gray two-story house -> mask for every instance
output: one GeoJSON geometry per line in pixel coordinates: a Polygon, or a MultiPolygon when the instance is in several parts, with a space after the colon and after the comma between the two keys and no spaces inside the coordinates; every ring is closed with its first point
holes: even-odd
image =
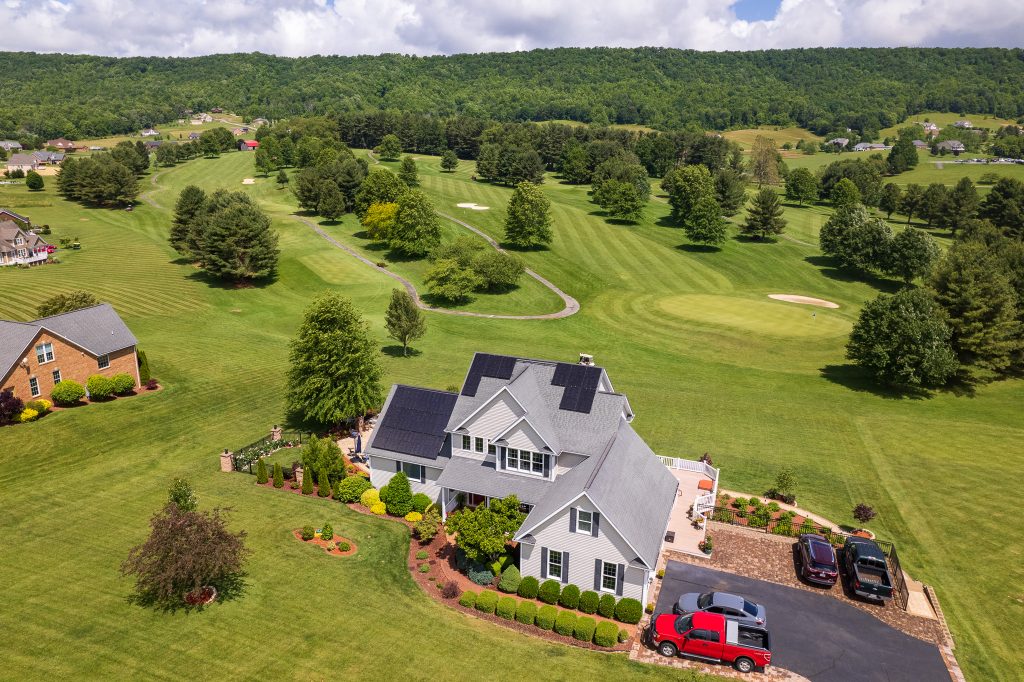
{"type": "Polygon", "coordinates": [[[476,353],[459,394],[400,385],[393,385],[367,447],[373,484],[380,488],[398,471],[406,472],[415,492],[423,492],[438,501],[445,515],[460,505],[474,507],[515,493],[528,516],[514,538],[520,544],[520,570],[525,574],[646,601],[679,483],[630,425],[635,416],[625,396],[615,392],[604,369],[593,365],[585,355],[581,365],[476,353]]]}

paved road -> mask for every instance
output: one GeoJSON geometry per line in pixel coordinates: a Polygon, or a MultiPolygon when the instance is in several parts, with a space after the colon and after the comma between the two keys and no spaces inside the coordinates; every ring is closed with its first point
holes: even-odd
{"type": "Polygon", "coordinates": [[[766,606],[772,640],[773,664],[804,676],[815,682],[949,682],[950,678],[937,647],[900,632],[861,610],[824,595],[679,562],[669,562],[656,607],[656,613],[671,612],[672,605],[681,593],[717,590],[737,593],[766,606]]]}

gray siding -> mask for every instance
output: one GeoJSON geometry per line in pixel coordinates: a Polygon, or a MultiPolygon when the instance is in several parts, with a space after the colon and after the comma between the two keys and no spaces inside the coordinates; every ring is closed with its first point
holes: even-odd
{"type": "MultiPolygon", "coordinates": [[[[374,487],[379,489],[388,483],[396,472],[396,459],[389,459],[376,455],[370,455],[371,482],[374,487]]],[[[439,501],[441,494],[441,488],[436,482],[443,469],[430,467],[424,467],[425,473],[425,482],[421,483],[417,480],[410,480],[410,486],[414,494],[421,492],[427,494],[433,501],[439,501]]]]}
{"type": "MultiPolygon", "coordinates": [[[[515,402],[507,392],[502,391],[499,397],[491,399],[487,405],[468,421],[465,427],[470,435],[491,439],[507,428],[524,413],[523,409],[515,402]]],[[[461,448],[461,443],[456,444],[461,448]]]]}
{"type": "Polygon", "coordinates": [[[511,448],[527,450],[534,452],[543,452],[544,442],[535,431],[533,427],[526,423],[522,422],[508,433],[505,438],[511,448]]]}
{"type": "Polygon", "coordinates": [[[587,459],[587,457],[576,454],[564,452],[558,455],[555,471],[556,478],[570,470],[587,459]]]}

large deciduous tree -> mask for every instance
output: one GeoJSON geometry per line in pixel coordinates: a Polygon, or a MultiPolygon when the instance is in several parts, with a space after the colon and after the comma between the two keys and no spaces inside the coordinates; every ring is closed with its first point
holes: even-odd
{"type": "Polygon", "coordinates": [[[390,248],[412,256],[424,256],[440,243],[441,231],[439,220],[430,201],[421,190],[411,190],[398,199],[394,223],[388,231],[387,239],[390,248]]]}
{"type": "Polygon", "coordinates": [[[834,207],[837,211],[854,206],[861,203],[861,194],[855,183],[847,178],[841,178],[833,187],[830,193],[829,197],[834,207]]]}
{"type": "Polygon", "coordinates": [[[416,162],[412,157],[406,156],[402,160],[398,175],[399,179],[409,187],[413,187],[418,185],[418,171],[416,162]]]}
{"type": "Polygon", "coordinates": [[[398,159],[402,152],[402,144],[400,139],[394,134],[386,134],[381,140],[375,151],[383,160],[390,161],[398,159]]]}
{"type": "Polygon", "coordinates": [[[521,248],[532,248],[549,244],[552,239],[550,201],[543,193],[538,185],[530,182],[521,182],[516,187],[509,202],[505,224],[505,241],[514,246],[521,248]]]}
{"type": "Polygon", "coordinates": [[[819,195],[819,185],[818,181],[812,173],[806,168],[797,168],[790,172],[785,182],[786,194],[787,198],[798,203],[801,207],[805,202],[809,202],[817,200],[819,195]]]}
{"type": "Polygon", "coordinates": [[[700,199],[706,196],[715,196],[715,184],[707,167],[703,165],[689,165],[679,167],[670,172],[663,180],[661,186],[668,195],[669,203],[672,208],[672,216],[675,221],[681,224],[685,224],[687,218],[700,199]]]}
{"type": "Polygon", "coordinates": [[[766,184],[771,185],[779,184],[779,154],[775,147],[774,140],[765,136],[757,136],[752,147],[749,162],[750,173],[760,187],[766,184]]]}
{"type": "Polygon", "coordinates": [[[409,187],[397,176],[389,170],[383,169],[375,169],[366,175],[355,195],[354,205],[357,216],[362,220],[365,216],[370,206],[374,204],[395,203],[409,191],[409,187]]]}
{"type": "Polygon", "coordinates": [[[456,534],[456,545],[462,549],[470,560],[480,563],[492,561],[503,551],[527,516],[520,509],[520,502],[514,494],[502,499],[492,499],[489,506],[481,505],[472,510],[462,509],[450,515],[446,524],[448,532],[456,534]]]}
{"type": "Polygon", "coordinates": [[[940,214],[940,224],[955,234],[969,221],[975,217],[980,203],[975,184],[967,177],[963,177],[958,182],[947,194],[943,203],[940,214]]]}
{"type": "Polygon", "coordinates": [[[394,289],[385,316],[385,325],[389,336],[402,344],[403,350],[403,356],[408,355],[408,348],[410,343],[422,337],[426,331],[426,321],[422,312],[417,306],[411,295],[403,289],[394,289]]]}
{"type": "Polygon", "coordinates": [[[782,216],[783,210],[779,201],[778,195],[774,189],[765,186],[754,196],[748,211],[747,219],[740,229],[745,235],[760,239],[780,234],[785,230],[786,222],[782,216]]]}
{"type": "Polygon", "coordinates": [[[915,167],[918,163],[918,154],[917,149],[913,143],[913,139],[908,135],[901,135],[890,151],[887,160],[889,172],[893,174],[898,174],[909,170],[915,167]]]}
{"type": "Polygon", "coordinates": [[[866,271],[881,269],[889,257],[889,244],[892,239],[891,228],[881,219],[871,217],[862,205],[857,204],[837,210],[821,228],[819,238],[822,252],[839,260],[844,267],[866,271]]]}
{"type": "Polygon", "coordinates": [[[891,218],[892,213],[899,209],[902,194],[899,187],[893,183],[887,183],[882,189],[880,195],[878,208],[885,213],[887,219],[891,218]]]}
{"type": "Polygon", "coordinates": [[[909,284],[919,277],[928,277],[940,256],[940,250],[934,239],[926,233],[915,228],[909,227],[893,237],[888,244],[888,254],[882,269],[889,275],[902,278],[905,283],[909,284]]]}
{"type": "Polygon", "coordinates": [[[459,162],[457,155],[452,150],[448,149],[441,156],[440,166],[444,172],[455,172],[459,162]]]}
{"type": "Polygon", "coordinates": [[[69,292],[55,295],[45,300],[37,306],[37,316],[41,318],[56,315],[94,306],[100,303],[96,296],[84,290],[74,290],[69,292]]]}
{"type": "Polygon", "coordinates": [[[684,230],[687,236],[691,241],[712,246],[724,243],[726,236],[726,228],[725,221],[722,217],[720,208],[713,196],[702,196],[691,211],[684,225],[684,230]]]}
{"type": "Polygon", "coordinates": [[[436,261],[430,269],[424,274],[424,280],[431,295],[441,299],[455,303],[463,302],[467,300],[471,292],[483,286],[484,281],[472,268],[461,265],[458,260],[450,258],[443,258],[436,261]]]}

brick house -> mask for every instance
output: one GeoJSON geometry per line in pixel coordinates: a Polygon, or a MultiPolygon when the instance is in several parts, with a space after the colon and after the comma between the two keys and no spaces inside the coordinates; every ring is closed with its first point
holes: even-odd
{"type": "Polygon", "coordinates": [[[48,398],[54,386],[62,380],[74,380],[84,386],[89,376],[99,374],[110,377],[124,372],[135,377],[137,387],[140,383],[135,337],[108,303],[25,323],[0,320],[0,390],[12,388],[15,395],[26,401],[36,398],[48,398]]]}

